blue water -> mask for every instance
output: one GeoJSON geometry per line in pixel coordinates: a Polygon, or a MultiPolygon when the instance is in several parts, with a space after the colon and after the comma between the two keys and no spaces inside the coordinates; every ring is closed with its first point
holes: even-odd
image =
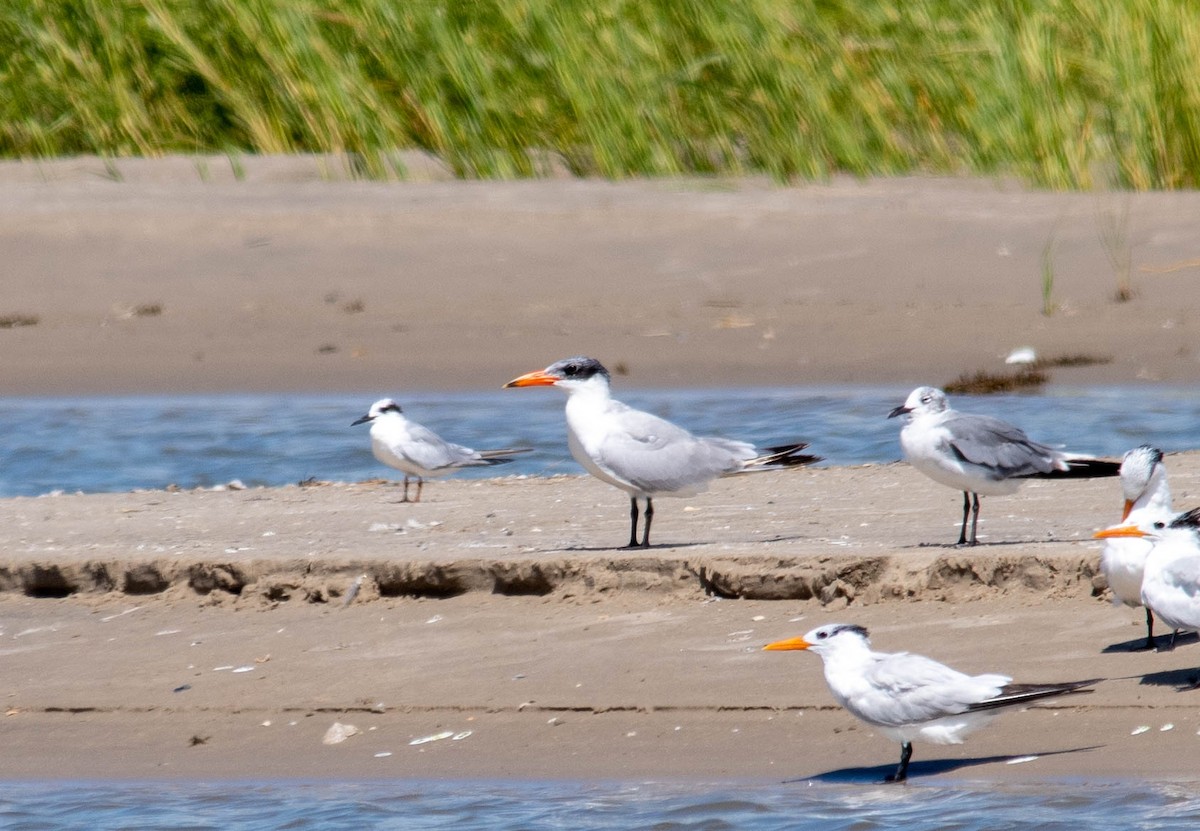
{"type": "MultiPolygon", "coordinates": [[[[308,479],[355,481],[394,474],[371,457],[366,425],[349,426],[369,408],[373,395],[231,395],[211,396],[59,398],[8,398],[0,403],[0,497],[64,491],[103,492],[146,488],[211,486],[238,480],[249,486],[289,484],[308,479]]],[[[803,439],[832,466],[899,459],[898,422],[885,416],[906,397],[907,389],[851,388],[722,389],[621,392],[622,400],[670,419],[697,433],[742,438],[763,446],[803,439]]],[[[1169,451],[1200,448],[1200,395],[1179,387],[1053,388],[1042,394],[952,398],[957,409],[997,415],[1020,425],[1035,439],[1074,450],[1118,457],[1128,448],[1147,441],[1169,451]]],[[[408,415],[452,441],[481,449],[525,445],[536,449],[509,465],[465,471],[458,476],[581,474],[566,449],[562,394],[554,390],[498,390],[480,393],[415,393],[396,397],[408,415]]]]}
{"type": "Polygon", "coordinates": [[[801,831],[869,831],[873,829],[960,829],[966,831],[1017,829],[1076,831],[1083,829],[1186,829],[1200,824],[1200,799],[1192,784],[1084,782],[1025,785],[980,784],[881,786],[851,786],[801,782],[773,784],[659,784],[443,781],[295,782],[228,782],[209,783],[67,782],[6,783],[0,791],[0,827],[12,831],[78,828],[102,831],[277,829],[336,831],[343,829],[486,829],[490,831],[588,831],[606,829],[661,831],[696,829],[704,831],[790,829],[801,831]]]}

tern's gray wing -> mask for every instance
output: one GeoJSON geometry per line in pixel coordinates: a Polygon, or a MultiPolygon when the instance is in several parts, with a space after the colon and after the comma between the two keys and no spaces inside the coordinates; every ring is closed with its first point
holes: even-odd
{"type": "Polygon", "coordinates": [[[896,726],[918,723],[953,714],[962,713],[978,702],[995,696],[1011,678],[999,675],[969,676],[924,656],[907,653],[880,654],[867,673],[869,688],[860,698],[859,706],[866,720],[885,726],[896,726]]]}
{"type": "Polygon", "coordinates": [[[486,464],[473,449],[445,441],[431,430],[417,423],[408,422],[408,439],[396,450],[416,464],[430,471],[451,467],[468,466],[479,464],[486,464]]]}
{"type": "Polygon", "coordinates": [[[602,468],[639,489],[648,492],[673,492],[701,486],[719,475],[739,469],[744,459],[753,458],[754,447],[744,442],[696,437],[684,429],[654,415],[623,406],[615,412],[618,428],[611,431],[598,449],[595,461],[602,468]]]}
{"type": "Polygon", "coordinates": [[[1018,477],[1050,472],[1058,467],[1057,461],[1059,454],[1054,448],[1030,440],[1020,428],[1001,420],[986,416],[955,413],[942,424],[950,433],[950,447],[963,461],[989,468],[1000,478],[1018,477]]]}

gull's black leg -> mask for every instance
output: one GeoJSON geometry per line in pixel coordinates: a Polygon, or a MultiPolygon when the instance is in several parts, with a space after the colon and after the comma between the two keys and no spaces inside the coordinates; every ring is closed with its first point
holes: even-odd
{"type": "Polygon", "coordinates": [[[958,540],[957,545],[961,546],[967,544],[967,524],[970,513],[971,505],[969,492],[964,491],[963,516],[961,526],[960,536],[958,540]]]}
{"type": "Polygon", "coordinates": [[[626,548],[634,548],[638,546],[637,537],[638,514],[639,512],[636,495],[631,498],[631,507],[630,511],[631,521],[631,533],[630,540],[626,548]]]}
{"type": "Polygon", "coordinates": [[[907,778],[907,771],[913,750],[911,742],[903,742],[900,763],[895,773],[885,777],[885,782],[904,782],[907,778]]]}
{"type": "Polygon", "coordinates": [[[977,526],[980,503],[978,493],[974,493],[972,522],[971,527],[971,535],[969,544],[973,546],[977,544],[977,526]]]}
{"type": "Polygon", "coordinates": [[[651,522],[654,511],[651,497],[646,497],[646,507],[644,513],[644,529],[641,547],[646,548],[650,547],[649,538],[651,522]]]}

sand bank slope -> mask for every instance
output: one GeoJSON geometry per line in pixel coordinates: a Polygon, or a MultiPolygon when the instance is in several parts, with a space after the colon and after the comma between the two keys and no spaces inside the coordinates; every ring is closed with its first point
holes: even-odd
{"type": "MultiPolygon", "coordinates": [[[[421,505],[398,505],[395,486],[365,484],[241,491],[68,496],[3,501],[0,640],[5,645],[3,776],[441,776],[833,778],[872,779],[896,762],[896,748],[833,706],[813,656],[763,653],[760,645],[834,619],[868,624],[880,649],[921,651],[970,671],[1005,671],[1029,682],[1107,676],[1095,693],[1010,715],[960,748],[919,748],[911,775],[1001,779],[1122,776],[1195,777],[1187,766],[1200,726],[1190,694],[1178,691],[1198,665],[1193,638],[1171,653],[1130,653],[1142,633],[1139,613],[1110,607],[1095,574],[1098,546],[1089,536],[1120,510],[1113,481],[1031,484],[1018,495],[984,500],[984,545],[968,552],[943,545],[955,537],[959,498],[900,464],[766,474],[717,483],[711,492],[686,500],[662,500],[655,525],[663,545],[633,554],[608,547],[625,541],[625,502],[617,491],[585,478],[435,483],[421,505]],[[321,741],[335,721],[363,731],[336,746],[321,741]],[[365,574],[351,603],[347,591],[365,574]]],[[[1200,454],[1168,458],[1181,504],[1196,490],[1200,454]]]]}

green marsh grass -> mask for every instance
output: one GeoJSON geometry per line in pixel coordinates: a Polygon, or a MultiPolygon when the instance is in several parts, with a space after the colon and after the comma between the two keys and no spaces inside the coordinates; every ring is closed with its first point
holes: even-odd
{"type": "Polygon", "coordinates": [[[1097,170],[1119,188],[1179,188],[1200,186],[1200,18],[1193,0],[918,0],[887,4],[826,0],[477,0],[21,0],[0,6],[0,156],[16,157],[91,153],[109,157],[174,153],[343,153],[364,177],[404,176],[396,151],[426,149],[463,177],[518,177],[544,174],[547,153],[577,174],[617,177],[687,173],[766,173],[778,179],[922,172],[1018,175],[1048,188],[1091,188],[1097,170]]]}

